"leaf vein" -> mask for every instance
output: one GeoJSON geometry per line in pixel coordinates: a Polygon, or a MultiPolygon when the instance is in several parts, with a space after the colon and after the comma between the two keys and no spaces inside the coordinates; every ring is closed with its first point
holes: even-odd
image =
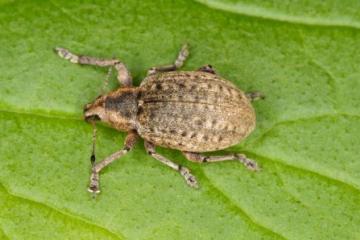
{"type": "Polygon", "coordinates": [[[21,196],[18,194],[16,194],[9,190],[4,184],[0,182],[0,187],[4,189],[6,193],[15,198],[17,198],[21,200],[21,201],[25,201],[31,204],[36,204],[44,208],[51,209],[49,210],[54,211],[68,218],[74,219],[78,221],[82,222],[90,226],[93,226],[102,230],[108,234],[116,239],[127,239],[120,233],[115,233],[108,229],[97,224],[95,224],[79,216],[66,212],[55,207],[36,200],[31,199],[27,196],[21,196]]]}
{"type": "MultiPolygon", "coordinates": [[[[273,130],[278,127],[284,125],[288,125],[293,124],[299,122],[301,122],[313,120],[320,120],[326,118],[333,118],[341,116],[344,117],[349,117],[356,118],[360,119],[360,115],[356,114],[349,113],[343,112],[333,112],[335,113],[330,113],[326,114],[316,115],[308,117],[299,118],[295,119],[289,119],[281,121],[275,123],[271,126],[269,128],[265,129],[263,133],[256,137],[257,138],[250,142],[252,144],[260,142],[273,130]]],[[[249,145],[247,144],[245,143],[245,145],[249,145]]]]}
{"type": "Polygon", "coordinates": [[[0,230],[2,236],[6,238],[3,240],[10,240],[9,236],[7,235],[3,229],[3,227],[1,227],[0,230]]]}
{"type": "Polygon", "coordinates": [[[217,193],[218,198],[220,198],[223,203],[227,205],[240,215],[241,215],[245,218],[251,223],[262,230],[263,231],[275,236],[280,239],[287,240],[284,236],[267,227],[263,225],[258,222],[242,208],[232,200],[222,191],[218,188],[215,185],[206,175],[205,172],[200,169],[197,171],[200,172],[201,177],[203,182],[205,180],[212,189],[212,192],[217,193]]]}
{"type": "Polygon", "coordinates": [[[349,188],[357,194],[359,194],[360,193],[360,189],[356,186],[352,185],[352,184],[345,181],[319,172],[299,166],[297,166],[287,163],[284,161],[280,159],[273,159],[259,154],[251,151],[248,151],[244,149],[244,153],[253,155],[254,157],[259,159],[261,158],[269,162],[271,162],[279,164],[285,166],[285,167],[295,169],[299,171],[306,172],[319,176],[319,177],[327,179],[334,182],[338,183],[338,185],[344,185],[349,188]]]}

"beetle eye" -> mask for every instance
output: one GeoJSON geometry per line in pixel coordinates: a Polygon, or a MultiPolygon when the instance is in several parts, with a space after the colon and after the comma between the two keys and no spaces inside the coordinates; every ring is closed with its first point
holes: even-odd
{"type": "Polygon", "coordinates": [[[94,115],[86,116],[85,119],[86,122],[92,122],[99,121],[102,119],[98,116],[100,115],[95,114],[94,115]]]}
{"type": "Polygon", "coordinates": [[[91,103],[89,103],[85,105],[83,109],[84,114],[88,109],[89,111],[90,106],[91,108],[91,103]]]}
{"type": "Polygon", "coordinates": [[[95,100],[95,101],[102,97],[102,95],[99,95],[95,100]]]}

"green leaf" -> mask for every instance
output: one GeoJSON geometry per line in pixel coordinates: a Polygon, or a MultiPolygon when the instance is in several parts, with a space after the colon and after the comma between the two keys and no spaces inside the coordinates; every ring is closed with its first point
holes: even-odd
{"type": "MultiPolygon", "coordinates": [[[[360,41],[358,1],[271,1],[241,1],[219,0],[193,2],[189,0],[177,1],[12,1],[0,0],[0,235],[0,239],[360,239],[360,164],[358,149],[360,142],[360,41]],[[266,96],[265,100],[254,103],[257,114],[257,127],[251,136],[242,143],[226,150],[246,153],[261,165],[262,171],[255,173],[247,171],[241,164],[234,162],[198,165],[187,161],[178,151],[167,149],[158,150],[167,157],[192,169],[201,185],[199,190],[190,189],[178,174],[146,155],[141,142],[127,155],[105,169],[101,174],[102,194],[95,200],[86,192],[89,176],[92,128],[82,120],[82,107],[98,95],[106,75],[107,69],[75,65],[61,59],[51,51],[56,46],[66,47],[77,53],[103,57],[117,56],[126,63],[133,75],[135,84],[139,85],[149,67],[172,62],[184,41],[191,45],[191,55],[184,68],[190,71],[210,62],[218,73],[244,90],[261,90],[266,96]]],[[[105,157],[122,147],[125,134],[101,125],[98,130],[98,158],[105,157]]],[[[113,76],[108,91],[118,85],[113,76]]]]}
{"type": "Polygon", "coordinates": [[[353,0],[347,1],[346,4],[339,0],[315,1],[304,1],[294,0],[290,1],[278,0],[265,1],[259,0],[196,0],[199,2],[214,8],[249,16],[255,16],[261,18],[292,22],[315,25],[347,27],[360,28],[360,13],[358,10],[360,6],[360,2],[353,0]]]}

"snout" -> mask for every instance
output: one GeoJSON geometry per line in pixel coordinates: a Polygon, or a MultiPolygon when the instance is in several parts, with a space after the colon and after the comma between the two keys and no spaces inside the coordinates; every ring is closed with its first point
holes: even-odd
{"type": "Polygon", "coordinates": [[[84,115],[84,120],[89,123],[97,121],[100,121],[101,120],[99,116],[95,114],[93,115],[84,115]]]}
{"type": "Polygon", "coordinates": [[[88,122],[102,121],[106,114],[105,113],[104,103],[105,97],[100,95],[100,96],[97,97],[96,100],[90,103],[86,104],[83,108],[84,120],[88,122]]]}
{"type": "Polygon", "coordinates": [[[83,110],[84,116],[89,109],[90,109],[92,104],[90,103],[86,104],[83,108],[83,110]]]}
{"type": "Polygon", "coordinates": [[[92,122],[101,120],[99,116],[97,115],[99,114],[94,113],[93,109],[92,108],[92,104],[90,103],[88,104],[86,104],[83,109],[84,119],[85,121],[90,123],[92,122]]]}

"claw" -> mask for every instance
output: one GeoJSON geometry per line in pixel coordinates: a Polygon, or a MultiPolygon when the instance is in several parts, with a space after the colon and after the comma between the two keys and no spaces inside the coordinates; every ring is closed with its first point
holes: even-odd
{"type": "Polygon", "coordinates": [[[180,170],[180,174],[185,178],[186,182],[190,187],[197,188],[199,187],[196,179],[195,176],[194,176],[191,174],[189,169],[184,167],[181,167],[180,170]]]}
{"type": "Polygon", "coordinates": [[[190,44],[186,43],[182,46],[181,52],[180,50],[181,54],[182,55],[186,58],[187,56],[188,58],[189,52],[189,45],[190,44]]]}
{"type": "Polygon", "coordinates": [[[181,49],[177,58],[175,62],[175,66],[176,68],[180,68],[183,64],[186,59],[189,55],[189,49],[188,44],[184,44],[181,49]]]}
{"type": "Polygon", "coordinates": [[[100,193],[100,188],[99,190],[98,186],[94,185],[90,185],[88,188],[88,192],[96,194],[100,193]]]}
{"type": "Polygon", "coordinates": [[[58,47],[54,48],[54,50],[60,57],[70,61],[70,62],[74,63],[78,63],[79,61],[79,57],[76,55],[72,53],[68,50],[64,48],[63,48],[58,47]]]}
{"type": "Polygon", "coordinates": [[[99,182],[99,174],[94,171],[93,171],[90,178],[90,184],[88,188],[88,191],[91,193],[95,196],[100,193],[99,182]]]}
{"type": "Polygon", "coordinates": [[[244,164],[246,168],[252,171],[260,171],[260,168],[256,162],[256,161],[253,160],[248,158],[243,154],[236,154],[236,156],[240,162],[244,164]]]}

